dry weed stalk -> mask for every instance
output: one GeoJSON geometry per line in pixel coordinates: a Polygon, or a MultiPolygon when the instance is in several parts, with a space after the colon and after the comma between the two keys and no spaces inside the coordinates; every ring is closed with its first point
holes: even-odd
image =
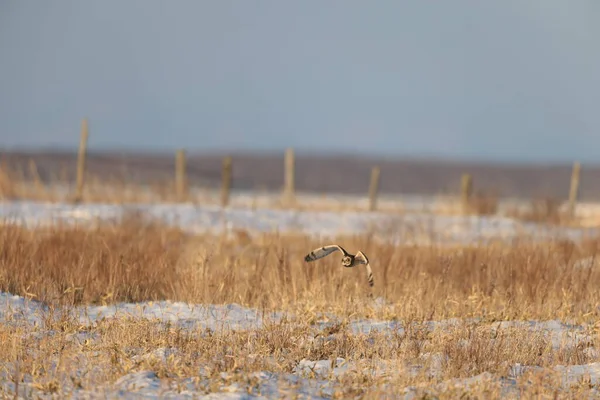
{"type": "MultiPolygon", "coordinates": [[[[379,392],[398,393],[408,386],[436,391],[435,386],[445,381],[483,374],[506,376],[514,363],[550,368],[565,362],[564,353],[573,351],[563,347],[553,348],[546,339],[520,328],[494,334],[487,325],[458,324],[451,329],[428,330],[424,324],[414,321],[405,332],[354,334],[344,324],[324,332],[318,330],[306,319],[299,319],[293,324],[284,322],[266,324],[262,329],[247,331],[214,331],[200,328],[189,330],[148,320],[128,318],[102,320],[84,330],[76,320],[64,319],[49,319],[46,328],[52,331],[53,335],[43,335],[8,325],[0,325],[0,338],[6,349],[0,353],[0,365],[11,366],[18,364],[18,375],[28,376],[30,385],[43,393],[67,396],[76,388],[98,392],[101,385],[110,385],[125,374],[149,371],[174,386],[183,379],[191,378],[195,381],[194,388],[200,395],[218,391],[231,384],[238,384],[252,392],[258,390],[260,381],[253,373],[263,371],[284,374],[295,373],[301,360],[331,360],[331,366],[349,368],[341,377],[308,368],[298,374],[308,378],[319,378],[334,382],[336,392],[344,398],[355,396],[374,396],[379,392]]],[[[522,380],[525,392],[551,393],[561,391],[560,380],[549,380],[546,373],[527,373],[522,380]]],[[[500,389],[482,379],[467,390],[449,387],[437,390],[443,398],[454,398],[448,393],[486,394],[485,398],[500,398],[500,389]]],[[[280,387],[281,393],[295,393],[294,383],[283,381],[280,387]]],[[[581,349],[576,350],[580,363],[596,361],[581,349]]],[[[582,393],[586,387],[575,386],[572,393],[582,393]]],[[[10,370],[11,379],[18,380],[17,370],[10,370]]]]}
{"type": "MultiPolygon", "coordinates": [[[[580,244],[562,241],[540,245],[522,244],[451,248],[436,246],[394,246],[377,242],[368,236],[337,238],[351,248],[363,248],[370,256],[376,277],[375,296],[383,296],[391,305],[377,308],[366,296],[363,272],[339,268],[339,259],[324,259],[318,267],[304,263],[301,256],[319,244],[311,237],[299,235],[263,235],[253,240],[241,231],[232,236],[189,235],[133,214],[115,224],[103,223],[91,228],[61,225],[35,229],[0,225],[0,290],[35,298],[51,306],[43,326],[28,331],[18,325],[0,324],[0,342],[6,344],[0,360],[13,382],[27,375],[39,391],[67,396],[76,388],[98,390],[99,385],[113,383],[123,375],[148,370],[175,385],[183,378],[193,378],[199,394],[221,390],[231,383],[241,384],[254,394],[259,388],[259,379],[252,373],[264,370],[284,374],[294,372],[301,360],[344,360],[351,368],[344,376],[324,376],[336,384],[332,397],[375,396],[379,393],[396,393],[411,385],[419,393],[438,390],[442,399],[463,395],[502,398],[501,388],[482,379],[467,389],[455,387],[436,388],[441,382],[484,374],[506,376],[515,363],[548,367],[598,361],[598,356],[586,349],[597,344],[597,335],[590,333],[591,342],[581,346],[552,346],[548,338],[519,327],[499,331],[491,326],[492,321],[516,319],[559,319],[586,322],[597,321],[599,270],[577,268],[576,259],[596,255],[600,242],[594,239],[580,244]],[[262,309],[292,310],[290,320],[266,323],[261,329],[245,331],[190,329],[150,320],[129,318],[107,319],[86,327],[57,308],[83,304],[162,299],[179,300],[200,303],[237,303],[262,309]],[[357,333],[350,331],[349,320],[363,317],[403,320],[404,331],[357,333]],[[456,317],[479,317],[479,322],[464,321],[447,328],[430,329],[427,321],[456,317]],[[315,323],[328,321],[321,311],[335,312],[339,319],[319,330],[315,323]]],[[[522,379],[525,395],[558,394],[565,397],[590,392],[584,382],[566,393],[555,380],[530,372],[522,379]]],[[[295,386],[282,382],[281,392],[294,393],[295,386]]],[[[313,377],[318,371],[305,372],[313,377]]]]}
{"type": "Polygon", "coordinates": [[[376,284],[373,290],[364,286],[364,271],[339,268],[339,259],[325,258],[317,266],[303,262],[304,253],[320,245],[315,239],[300,235],[262,235],[254,240],[239,232],[232,237],[204,235],[190,236],[177,229],[131,215],[116,224],[100,223],[94,227],[58,225],[45,228],[29,229],[5,224],[0,227],[0,289],[19,295],[33,294],[39,300],[51,303],[99,303],[103,301],[136,301],[166,299],[203,303],[238,303],[252,307],[283,308],[299,311],[306,308],[372,316],[377,312],[365,299],[372,290],[375,297],[381,296],[396,306],[383,309],[399,318],[414,316],[433,318],[478,317],[500,320],[510,318],[593,318],[600,295],[595,289],[600,282],[600,271],[593,267],[580,269],[575,262],[582,257],[596,256],[599,241],[593,239],[578,245],[569,242],[496,244],[476,247],[400,246],[376,242],[369,235],[335,239],[351,248],[362,248],[370,257],[376,284]]]}

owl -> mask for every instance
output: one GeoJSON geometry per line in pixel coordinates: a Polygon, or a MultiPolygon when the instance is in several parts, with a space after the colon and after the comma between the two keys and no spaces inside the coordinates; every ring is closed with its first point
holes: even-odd
{"type": "Polygon", "coordinates": [[[312,251],[303,258],[307,262],[311,262],[324,257],[337,251],[340,251],[343,255],[341,262],[343,267],[350,268],[360,265],[365,265],[367,274],[368,283],[371,288],[374,284],[372,270],[366,255],[360,251],[354,255],[349,253],[339,245],[331,244],[316,249],[312,251]]]}

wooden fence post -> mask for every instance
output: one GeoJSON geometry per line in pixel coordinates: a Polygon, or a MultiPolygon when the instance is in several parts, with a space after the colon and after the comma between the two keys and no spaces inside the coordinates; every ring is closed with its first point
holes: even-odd
{"type": "Polygon", "coordinates": [[[377,198],[379,185],[380,175],[380,167],[376,166],[372,168],[371,172],[369,190],[369,211],[375,211],[377,207],[377,198]]]}
{"type": "Polygon", "coordinates": [[[85,117],[82,122],[81,128],[80,143],[79,147],[77,164],[76,187],[76,192],[74,200],[75,203],[80,203],[83,199],[83,195],[85,172],[87,150],[88,132],[88,121],[85,117]]]}
{"type": "Polygon", "coordinates": [[[229,199],[231,186],[232,176],[232,156],[228,156],[223,159],[222,166],[222,176],[221,199],[221,203],[222,207],[226,207],[229,203],[229,199]]]}
{"type": "Polygon", "coordinates": [[[468,213],[470,206],[470,202],[473,189],[473,180],[471,175],[467,173],[463,173],[461,180],[461,202],[463,213],[468,213]]]}
{"type": "Polygon", "coordinates": [[[30,158],[28,163],[29,171],[31,178],[36,186],[40,186],[41,184],[41,180],[38,169],[36,163],[34,159],[30,158]]]}
{"type": "Polygon", "coordinates": [[[15,187],[15,180],[13,179],[12,172],[9,167],[7,160],[3,157],[0,163],[0,198],[5,199],[9,199],[11,200],[16,198],[17,191],[15,187]]]}
{"type": "Polygon", "coordinates": [[[40,177],[37,165],[34,159],[30,158],[29,161],[29,172],[34,184],[35,189],[38,191],[38,195],[42,195],[47,198],[47,194],[43,183],[40,177]]]}
{"type": "Polygon", "coordinates": [[[581,166],[579,162],[574,162],[572,167],[572,171],[570,183],[569,199],[568,210],[570,219],[575,217],[576,205],[578,198],[579,193],[580,177],[581,166]]]}
{"type": "Polygon", "coordinates": [[[176,185],[176,195],[178,201],[183,201],[187,200],[187,188],[186,167],[186,163],[185,152],[182,148],[176,151],[175,181],[176,185]]]}
{"type": "Polygon", "coordinates": [[[295,176],[295,157],[293,148],[288,148],[285,153],[284,168],[285,168],[284,185],[284,202],[290,205],[294,202],[295,198],[295,184],[294,180],[295,176]]]}

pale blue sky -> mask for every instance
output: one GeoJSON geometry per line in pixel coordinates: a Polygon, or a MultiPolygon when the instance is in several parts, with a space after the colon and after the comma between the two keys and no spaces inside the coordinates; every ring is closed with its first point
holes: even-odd
{"type": "Polygon", "coordinates": [[[377,153],[394,156],[424,156],[531,161],[600,161],[600,0],[405,1],[305,0],[300,1],[156,0],[58,0],[48,1],[0,0],[0,148],[76,147],[81,117],[90,117],[90,148],[132,148],[169,151],[182,146],[194,152],[221,149],[278,150],[290,146],[308,150],[377,153]]]}

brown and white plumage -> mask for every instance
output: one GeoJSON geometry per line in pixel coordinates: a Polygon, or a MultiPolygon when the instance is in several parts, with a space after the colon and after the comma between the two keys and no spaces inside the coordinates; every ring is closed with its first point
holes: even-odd
{"type": "Polygon", "coordinates": [[[367,273],[368,282],[370,286],[374,285],[372,270],[368,259],[365,254],[360,251],[355,255],[349,253],[342,247],[338,245],[332,244],[315,249],[305,256],[304,260],[307,262],[311,262],[324,257],[337,251],[339,251],[344,255],[341,261],[343,266],[347,268],[351,268],[360,265],[365,265],[367,273]]]}

